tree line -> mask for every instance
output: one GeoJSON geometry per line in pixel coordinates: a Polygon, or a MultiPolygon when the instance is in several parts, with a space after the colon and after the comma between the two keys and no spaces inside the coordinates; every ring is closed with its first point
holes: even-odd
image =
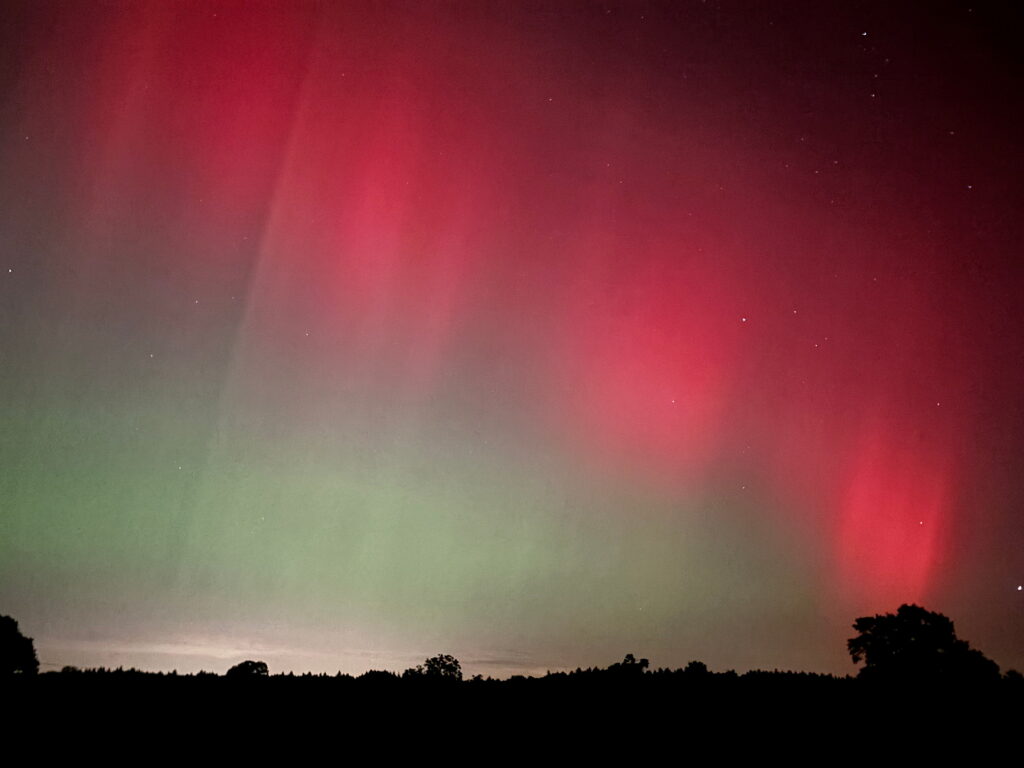
{"type": "Polygon", "coordinates": [[[182,674],[106,668],[82,669],[67,665],[59,672],[39,673],[39,664],[32,639],[21,634],[17,621],[9,616],[0,616],[0,677],[30,678],[59,676],[66,679],[197,680],[258,681],[264,679],[312,680],[341,680],[382,687],[421,685],[450,687],[457,685],[519,687],[526,685],[572,685],[586,686],[645,683],[655,685],[675,682],[701,687],[787,685],[848,686],[852,681],[923,686],[946,685],[1001,685],[1024,693],[1024,678],[1014,669],[1001,675],[999,665],[956,635],[951,619],[916,605],[904,604],[894,613],[856,618],[853,627],[858,634],[846,642],[853,663],[861,665],[855,678],[805,672],[753,671],[740,675],[733,671],[712,673],[702,661],[691,661],[684,669],[651,668],[648,659],[629,654],[609,667],[550,672],[541,677],[513,676],[505,681],[476,675],[465,681],[459,660],[449,654],[438,654],[401,673],[372,669],[358,676],[343,674],[271,674],[268,665],[262,660],[246,660],[231,667],[223,676],[208,672],[182,674]]]}

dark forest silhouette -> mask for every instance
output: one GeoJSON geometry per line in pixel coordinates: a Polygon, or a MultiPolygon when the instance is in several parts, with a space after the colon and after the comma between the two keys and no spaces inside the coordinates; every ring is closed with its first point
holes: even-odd
{"type": "Polygon", "coordinates": [[[997,687],[1008,692],[1024,693],[1024,677],[1012,670],[1001,676],[998,665],[957,637],[951,619],[915,605],[901,605],[896,613],[857,618],[853,626],[858,634],[846,643],[854,664],[864,663],[855,677],[792,671],[711,672],[702,661],[693,660],[683,669],[651,668],[649,661],[630,654],[608,667],[552,672],[540,677],[513,676],[505,681],[476,675],[464,681],[460,663],[453,655],[439,654],[400,674],[373,669],[356,676],[345,674],[271,674],[266,662],[248,659],[231,667],[223,676],[208,672],[185,674],[102,668],[86,669],[66,665],[60,672],[37,673],[39,665],[31,638],[22,635],[14,618],[0,615],[0,676],[9,679],[38,679],[40,685],[129,682],[150,685],[173,682],[175,686],[251,680],[270,685],[293,685],[296,681],[353,685],[363,689],[416,689],[521,690],[528,688],[591,690],[604,687],[645,686],[655,691],[677,686],[693,690],[746,691],[768,687],[813,689],[821,691],[851,690],[855,686],[897,685],[930,688],[937,686],[997,687]]]}
{"type": "Polygon", "coordinates": [[[775,745],[788,753],[796,742],[818,758],[839,745],[885,739],[916,761],[929,733],[932,747],[960,737],[976,749],[979,734],[1012,739],[1024,714],[1024,677],[1012,670],[1001,676],[995,663],[956,637],[950,620],[915,606],[903,606],[894,614],[858,618],[848,648],[860,673],[846,676],[778,670],[714,671],[697,659],[678,669],[651,666],[650,660],[629,654],[612,665],[497,679],[476,674],[464,677],[459,659],[442,652],[405,671],[369,670],[360,674],[274,673],[263,660],[249,659],[233,665],[225,674],[156,672],[120,668],[64,669],[38,673],[32,644],[6,616],[0,698],[14,715],[6,721],[10,736],[47,746],[56,735],[79,731],[85,740],[62,743],[106,745],[110,734],[141,740],[139,756],[168,741],[192,748],[210,736],[243,743],[261,755],[267,736],[378,745],[387,756],[404,747],[465,754],[475,761],[487,752],[464,751],[465,738],[475,738],[502,754],[512,745],[537,756],[540,743],[556,738],[577,754],[581,748],[604,760],[613,744],[634,754],[668,746],[692,757],[708,744],[719,751],[775,745]]]}

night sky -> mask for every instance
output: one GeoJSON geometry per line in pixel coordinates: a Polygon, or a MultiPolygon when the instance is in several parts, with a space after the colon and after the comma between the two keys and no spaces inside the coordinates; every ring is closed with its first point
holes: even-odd
{"type": "Polygon", "coordinates": [[[69,664],[222,671],[244,658],[264,659],[273,671],[403,669],[439,652],[457,655],[467,673],[499,676],[613,663],[630,651],[658,665],[855,672],[844,645],[854,619],[914,602],[954,618],[958,633],[1005,668],[1024,668],[1024,344],[1021,202],[1021,6],[980,2],[709,2],[53,3],[18,0],[0,5],[0,603],[34,639],[44,670],[69,664]]]}

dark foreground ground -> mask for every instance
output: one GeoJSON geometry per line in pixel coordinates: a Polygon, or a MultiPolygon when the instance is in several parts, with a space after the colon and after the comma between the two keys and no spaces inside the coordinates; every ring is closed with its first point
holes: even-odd
{"type": "Polygon", "coordinates": [[[959,757],[973,764],[988,764],[999,750],[1015,765],[1024,728],[1024,687],[1014,678],[978,685],[920,681],[888,683],[796,673],[690,674],[658,670],[616,675],[601,671],[506,680],[402,679],[390,673],[373,672],[354,678],[347,676],[282,675],[236,679],[211,674],[179,675],[116,670],[44,674],[1,681],[6,740],[45,746],[49,750],[105,748],[126,750],[142,763],[166,753],[208,744],[252,754],[284,744],[294,751],[290,764],[313,761],[296,755],[311,747],[332,749],[330,762],[351,761],[357,748],[360,763],[417,752],[450,755],[454,762],[490,763],[502,755],[541,755],[554,748],[562,757],[616,755],[633,765],[667,761],[655,755],[671,751],[671,762],[720,762],[741,754],[802,755],[814,764],[895,763],[959,757]]]}

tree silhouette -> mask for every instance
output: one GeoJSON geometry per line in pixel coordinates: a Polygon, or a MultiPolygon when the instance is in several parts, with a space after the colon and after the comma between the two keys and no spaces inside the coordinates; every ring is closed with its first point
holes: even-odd
{"type": "Polygon", "coordinates": [[[848,649],[855,664],[865,661],[857,676],[864,679],[895,681],[954,681],[959,682],[990,681],[999,680],[999,666],[976,649],[971,649],[967,642],[956,637],[953,622],[944,615],[928,611],[916,605],[903,604],[896,613],[857,618],[853,626],[859,636],[848,640],[848,649]]]}
{"type": "Polygon", "coordinates": [[[459,661],[451,655],[442,654],[426,659],[423,665],[405,670],[402,677],[407,679],[420,677],[430,679],[457,682],[462,680],[462,673],[459,661]]]}
{"type": "Polygon", "coordinates": [[[15,674],[37,674],[39,665],[32,639],[22,635],[19,629],[17,621],[9,616],[0,616],[0,676],[15,674]]]}
{"type": "Polygon", "coordinates": [[[226,676],[230,678],[249,678],[266,677],[270,674],[266,662],[251,660],[246,660],[232,667],[227,671],[226,676]]]}
{"type": "Polygon", "coordinates": [[[704,662],[697,660],[691,660],[687,665],[683,672],[688,678],[695,679],[706,679],[710,674],[709,670],[704,662]]]}
{"type": "Polygon", "coordinates": [[[638,661],[632,653],[628,653],[622,662],[611,665],[607,670],[611,673],[622,676],[633,677],[642,675],[649,666],[649,659],[643,658],[638,661]]]}

